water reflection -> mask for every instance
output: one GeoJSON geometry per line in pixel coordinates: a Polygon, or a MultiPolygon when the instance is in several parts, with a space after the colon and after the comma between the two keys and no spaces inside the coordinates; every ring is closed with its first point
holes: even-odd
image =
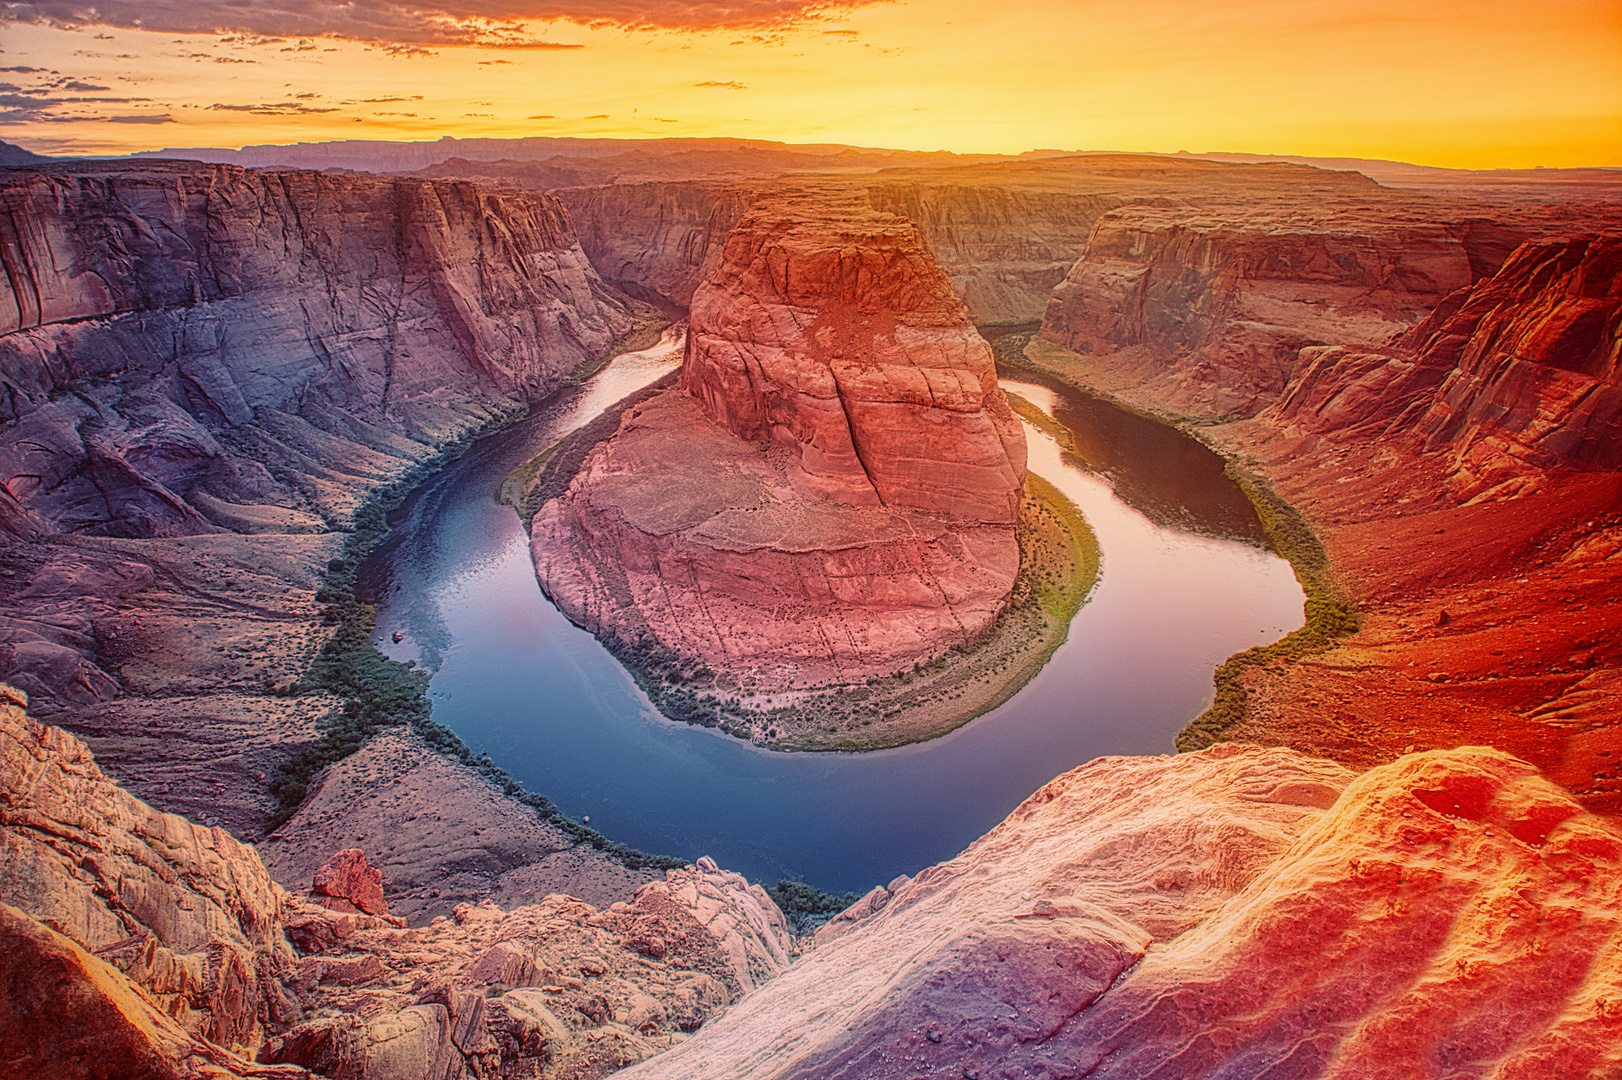
{"type": "MultiPolygon", "coordinates": [[[[1202,508],[1231,499],[1187,489],[1230,484],[1219,471],[1175,482],[1165,461],[1198,460],[1190,451],[1158,449],[1143,478],[1121,454],[1107,470],[1092,471],[1035,429],[1029,430],[1032,469],[1055,483],[1082,509],[1100,539],[1104,566],[1100,584],[1048,666],[1007,704],[938,741],[863,755],[772,753],[710,731],[669,723],[653,711],[625,671],[591,637],[567,622],[538,591],[518,517],[492,496],[509,470],[612,402],[670,370],[680,356],[623,356],[589,384],[559,396],[523,423],[485,440],[417,492],[404,508],[395,533],[362,570],[379,599],[378,643],[395,659],[417,658],[437,669],[430,687],[436,717],[527,785],[615,839],[641,848],[693,857],[705,854],[756,879],[796,877],[834,891],[863,889],[954,855],[1055,774],[1100,755],[1169,752],[1175,732],[1210,700],[1212,669],[1234,651],[1280,636],[1301,622],[1301,594],[1286,563],[1250,542],[1226,538],[1244,531],[1202,508]],[[1185,489],[1183,513],[1148,513],[1118,493],[1179,491],[1185,489]],[[1164,524],[1167,518],[1201,523],[1197,532],[1164,524]]],[[[1079,423],[1071,394],[1028,384],[1057,415],[1079,423]]]]}

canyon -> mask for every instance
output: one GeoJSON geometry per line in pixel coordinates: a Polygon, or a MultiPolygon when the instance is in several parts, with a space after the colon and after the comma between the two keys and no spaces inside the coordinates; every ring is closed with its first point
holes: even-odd
{"type": "MultiPolygon", "coordinates": [[[[543,590],[571,619],[605,640],[629,665],[689,686],[714,671],[713,693],[690,709],[730,694],[822,691],[832,705],[847,687],[935,662],[949,649],[972,646],[986,634],[1008,604],[1022,560],[1016,529],[1025,479],[1025,444],[1019,425],[997,385],[991,353],[909,223],[855,203],[786,194],[756,203],[729,232],[716,270],[693,292],[680,385],[624,411],[618,430],[585,457],[563,494],[540,505],[531,522],[533,556],[543,590]]],[[[750,729],[755,738],[816,746],[791,715],[778,712],[750,729]]]]}
{"type": "MultiPolygon", "coordinates": [[[[0,1056],[17,1075],[82,1075],[91,1046],[150,1075],[600,1075],[644,1060],[627,1075],[1268,1075],[1609,1076],[1622,1064],[1618,695],[1622,668],[1622,484],[1617,473],[1622,207],[1545,185],[1539,198],[1383,187],[1362,175],[1291,164],[1086,155],[1006,161],[901,163],[860,175],[711,178],[560,188],[152,162],[30,164],[0,173],[5,450],[0,592],[4,599],[5,922],[10,1017],[60,1017],[57,1038],[40,1041],[34,1020],[5,1024],[0,1056]],[[1007,544],[1020,472],[975,324],[1010,326],[995,355],[1185,427],[1225,455],[1282,545],[1298,524],[1321,597],[1351,622],[1233,658],[1176,757],[1104,758],[1055,779],[959,857],[879,887],[811,936],[794,938],[766,894],[707,861],[639,859],[555,814],[425,719],[371,715],[367,688],[308,681],[328,642],[359,633],[343,538],[383,524],[375,492],[403,486],[678,307],[691,311],[682,386],[626,407],[536,529],[538,552],[564,517],[671,511],[635,481],[697,439],[765,498],[908,523],[941,506],[1007,544]],[[899,402],[855,395],[849,449],[827,442],[826,393],[758,395],[744,377],[795,347],[831,355],[799,377],[842,385],[839,352],[906,350],[917,340],[950,341],[956,401],[1007,478],[956,470],[928,493],[863,461],[861,430],[881,442],[899,402]],[[858,288],[823,342],[792,292],[845,278],[771,274],[796,236],[837,265],[916,261],[905,295],[858,288]],[[352,848],[379,870],[388,915],[338,910],[307,890],[335,854],[352,848]],[[364,735],[312,776],[284,820],[269,787],[282,766],[346,732],[364,735]]],[[[690,545],[703,526],[671,519],[645,535],[690,545]]]]}

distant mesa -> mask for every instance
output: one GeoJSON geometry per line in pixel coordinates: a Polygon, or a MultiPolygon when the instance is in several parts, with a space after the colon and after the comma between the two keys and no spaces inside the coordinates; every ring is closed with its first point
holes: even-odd
{"type": "Polygon", "coordinates": [[[20,166],[33,165],[48,162],[52,158],[34,153],[14,144],[0,141],[0,167],[20,166]]]}

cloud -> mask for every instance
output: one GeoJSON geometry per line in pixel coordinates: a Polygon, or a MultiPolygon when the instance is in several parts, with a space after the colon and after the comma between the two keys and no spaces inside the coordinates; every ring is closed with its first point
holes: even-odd
{"type": "Polygon", "coordinates": [[[104,118],[107,122],[133,124],[163,124],[176,122],[173,117],[167,113],[163,114],[131,115],[125,116],[113,116],[104,118]]]}
{"type": "Polygon", "coordinates": [[[338,107],[319,107],[307,105],[299,100],[277,103],[234,104],[214,103],[207,107],[212,111],[244,112],[259,115],[290,116],[329,113],[339,111],[338,107]]]}
{"type": "Polygon", "coordinates": [[[555,0],[375,0],[362,4],[339,0],[288,0],[262,5],[221,5],[185,0],[9,0],[0,6],[0,19],[78,26],[94,25],[135,28],[164,33],[214,33],[266,38],[340,38],[384,46],[415,47],[469,45],[497,48],[550,49],[581,47],[530,37],[526,23],[565,20],[582,25],[693,31],[779,28],[838,15],[891,0],[555,0]]]}
{"type": "Polygon", "coordinates": [[[748,89],[748,85],[738,81],[728,81],[706,80],[692,84],[694,87],[703,88],[721,88],[735,90],[741,90],[748,89]]]}
{"type": "Polygon", "coordinates": [[[62,89],[69,91],[84,92],[94,92],[107,91],[111,87],[95,85],[77,80],[71,80],[63,85],[62,89]]]}

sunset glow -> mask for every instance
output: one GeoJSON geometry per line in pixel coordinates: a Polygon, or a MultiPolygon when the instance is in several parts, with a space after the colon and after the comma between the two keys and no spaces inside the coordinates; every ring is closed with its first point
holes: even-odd
{"type": "Polygon", "coordinates": [[[576,136],[637,138],[721,136],[966,152],[1017,152],[1033,148],[1220,151],[1384,158],[1469,168],[1622,165],[1622,5],[1612,0],[1414,4],[1383,0],[1230,0],[1218,3],[1044,0],[892,2],[836,10],[784,3],[656,8],[620,3],[463,3],[428,21],[384,5],[368,25],[338,22],[339,5],[294,3],[262,15],[249,5],[133,3],[98,4],[95,23],[70,4],[13,4],[0,28],[0,137],[43,153],[88,153],[356,138],[576,136]]]}

